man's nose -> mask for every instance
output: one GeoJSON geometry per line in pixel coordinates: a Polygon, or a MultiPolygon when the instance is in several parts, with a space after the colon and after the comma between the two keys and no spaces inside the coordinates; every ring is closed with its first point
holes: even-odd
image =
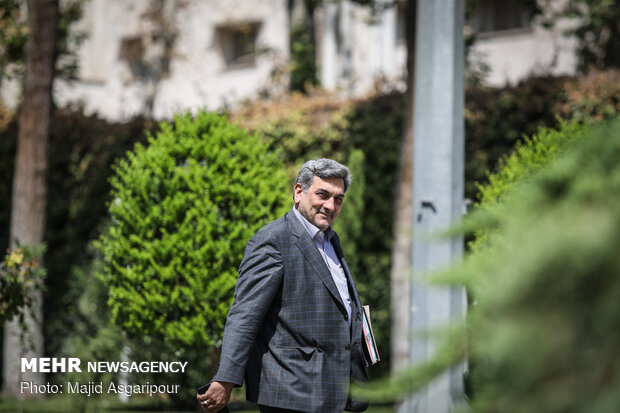
{"type": "Polygon", "coordinates": [[[329,210],[333,210],[335,206],[335,202],[333,197],[330,197],[323,205],[323,207],[329,210]]]}

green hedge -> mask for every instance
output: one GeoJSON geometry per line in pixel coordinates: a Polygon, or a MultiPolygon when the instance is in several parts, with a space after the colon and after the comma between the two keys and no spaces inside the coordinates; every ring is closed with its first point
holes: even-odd
{"type": "Polygon", "coordinates": [[[188,114],[175,117],[174,124],[162,123],[160,132],[149,137],[147,146],[138,145],[126,158],[116,163],[111,181],[113,201],[108,204],[113,223],[96,244],[103,254],[105,266],[100,276],[109,291],[109,303],[114,321],[132,336],[149,335],[164,342],[185,346],[201,347],[206,351],[220,340],[233,295],[237,272],[246,243],[259,228],[283,213],[290,198],[282,165],[257,138],[228,123],[224,117],[212,113],[200,112],[194,117],[188,114]]]}

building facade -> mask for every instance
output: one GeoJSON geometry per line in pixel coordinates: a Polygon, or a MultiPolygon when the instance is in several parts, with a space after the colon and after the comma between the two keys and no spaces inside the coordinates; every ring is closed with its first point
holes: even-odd
{"type": "Polygon", "coordinates": [[[55,99],[59,106],[78,103],[88,112],[96,112],[109,119],[118,121],[141,113],[159,119],[171,118],[175,112],[205,107],[211,109],[221,108],[257,95],[261,90],[274,87],[272,73],[278,65],[286,64],[289,56],[288,15],[286,0],[176,0],[155,2],[148,0],[91,0],[85,3],[84,16],[78,27],[89,35],[79,49],[80,65],[78,79],[72,81],[58,80],[55,84],[55,99]]]}
{"type": "MultiPolygon", "coordinates": [[[[84,14],[77,28],[88,36],[78,49],[79,72],[76,80],[56,79],[53,89],[57,106],[78,105],[87,113],[96,113],[109,120],[124,120],[139,114],[167,120],[177,112],[187,110],[233,108],[244,100],[275,94],[288,88],[287,74],[290,70],[290,29],[293,10],[302,0],[90,0],[84,3],[84,14]]],[[[406,43],[406,0],[375,0],[375,12],[350,0],[324,0],[318,4],[313,16],[318,77],[323,88],[340,92],[345,96],[359,96],[379,88],[405,89],[407,48],[406,43]]],[[[514,83],[532,74],[574,74],[576,65],[573,41],[561,34],[567,24],[561,22],[554,30],[547,30],[525,13],[516,1],[480,0],[467,30],[476,30],[477,40],[470,52],[470,67],[486,67],[484,82],[492,86],[514,83]]],[[[14,105],[19,94],[4,83],[2,93],[3,101],[14,105]]]]}

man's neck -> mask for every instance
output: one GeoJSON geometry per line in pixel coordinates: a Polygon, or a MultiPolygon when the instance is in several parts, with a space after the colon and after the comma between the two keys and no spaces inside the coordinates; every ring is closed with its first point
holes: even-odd
{"type": "Polygon", "coordinates": [[[328,239],[332,231],[331,226],[329,226],[326,230],[322,230],[312,223],[301,214],[296,206],[292,209],[294,209],[294,213],[300,221],[302,225],[310,235],[312,239],[321,230],[328,239]]]}

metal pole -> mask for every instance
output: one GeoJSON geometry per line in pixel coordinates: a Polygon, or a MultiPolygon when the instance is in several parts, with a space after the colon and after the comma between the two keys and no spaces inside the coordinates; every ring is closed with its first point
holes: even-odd
{"type": "MultiPolygon", "coordinates": [[[[446,326],[453,320],[463,318],[466,311],[466,296],[463,288],[429,286],[424,279],[430,272],[460,259],[463,251],[463,238],[429,242],[425,237],[450,227],[460,220],[463,212],[464,180],[464,0],[417,0],[414,125],[412,257],[413,277],[411,283],[410,338],[410,359],[413,366],[431,358],[436,350],[434,342],[422,334],[430,330],[446,326]]],[[[463,373],[466,367],[464,363],[437,378],[428,386],[412,396],[400,407],[399,412],[434,413],[447,413],[464,399],[463,373]]]]}

